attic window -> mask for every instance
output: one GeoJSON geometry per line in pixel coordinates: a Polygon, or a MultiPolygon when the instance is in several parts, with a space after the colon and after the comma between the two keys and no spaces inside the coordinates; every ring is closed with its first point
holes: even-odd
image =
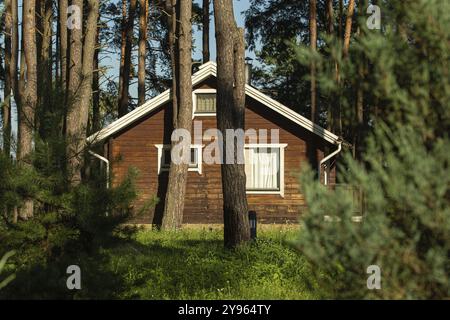
{"type": "Polygon", "coordinates": [[[194,102],[194,115],[203,116],[214,116],[216,113],[216,91],[213,89],[199,89],[194,92],[193,100],[194,102]]]}

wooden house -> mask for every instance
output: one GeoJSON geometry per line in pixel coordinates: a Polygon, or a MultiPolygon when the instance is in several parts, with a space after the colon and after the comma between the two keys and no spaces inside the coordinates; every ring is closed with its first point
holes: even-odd
{"type": "MultiPolygon", "coordinates": [[[[297,174],[307,162],[316,170],[322,182],[332,185],[335,181],[335,171],[334,160],[341,147],[341,140],[335,135],[271,98],[247,83],[245,90],[246,96],[245,129],[278,131],[278,141],[273,141],[270,132],[265,143],[245,143],[245,167],[247,178],[247,190],[249,209],[257,211],[259,223],[277,223],[296,222],[306,205],[297,174]]],[[[118,183],[126,174],[130,167],[137,167],[139,174],[136,182],[139,192],[139,197],[135,204],[137,209],[149,199],[155,196],[161,199],[160,204],[135,218],[136,223],[153,223],[161,214],[167,186],[170,148],[171,126],[171,92],[167,90],[104,128],[88,138],[92,144],[103,144],[103,159],[110,169],[113,185],[118,183]]],[[[184,223],[198,223],[207,224],[222,223],[222,197],[220,164],[208,164],[203,161],[203,152],[212,139],[205,139],[204,132],[217,127],[215,114],[216,66],[215,62],[208,62],[200,67],[192,76],[193,90],[193,119],[197,126],[201,122],[201,137],[192,145],[185,202],[184,223]]]]}

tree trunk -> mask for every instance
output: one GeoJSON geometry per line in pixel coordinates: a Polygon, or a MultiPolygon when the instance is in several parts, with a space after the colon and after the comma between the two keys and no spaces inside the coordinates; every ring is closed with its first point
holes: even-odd
{"type": "Polygon", "coordinates": [[[171,62],[172,78],[172,89],[171,93],[172,101],[172,112],[173,110],[172,124],[173,128],[177,128],[178,108],[178,73],[179,69],[177,63],[178,58],[177,51],[177,46],[178,42],[176,41],[177,27],[177,0],[165,0],[165,9],[169,15],[168,22],[169,29],[168,32],[168,38],[170,57],[171,62]]]}
{"type": "MultiPolygon", "coordinates": [[[[192,63],[192,27],[191,23],[192,5],[192,1],[181,1],[178,3],[179,9],[179,15],[178,19],[180,24],[178,37],[178,45],[179,51],[177,65],[179,69],[178,76],[178,98],[179,106],[177,114],[173,115],[177,117],[176,122],[176,129],[184,129],[191,133],[192,121],[192,83],[191,79],[192,63]]],[[[169,171],[169,178],[167,192],[165,202],[165,208],[162,223],[162,228],[172,230],[181,227],[183,219],[184,202],[188,172],[188,163],[176,164],[172,161],[169,171]]],[[[172,146],[176,145],[173,141],[172,146]]],[[[190,157],[190,149],[189,151],[189,159],[190,157]]],[[[174,13],[178,10],[173,10],[174,13]]]]}
{"type": "Polygon", "coordinates": [[[67,90],[67,76],[68,70],[67,63],[68,43],[67,12],[68,4],[68,0],[59,0],[59,28],[60,32],[59,45],[60,58],[61,81],[61,87],[64,92],[67,90]]]}
{"type": "Polygon", "coordinates": [[[129,12],[126,27],[126,40],[124,57],[123,76],[122,90],[119,96],[119,118],[128,113],[129,97],[129,89],[131,66],[131,59],[133,36],[133,31],[137,1],[138,0],[131,0],[130,3],[129,12]]]}
{"type": "Polygon", "coordinates": [[[4,42],[5,44],[5,74],[4,97],[4,102],[2,108],[3,132],[3,150],[8,157],[10,154],[11,125],[11,95],[13,79],[15,70],[12,61],[12,32],[13,28],[12,7],[12,0],[5,0],[5,28],[4,32],[5,38],[4,42]]]}
{"type": "Polygon", "coordinates": [[[100,78],[99,71],[99,60],[100,46],[99,31],[97,28],[95,44],[96,46],[94,56],[94,67],[93,65],[94,71],[93,76],[92,93],[93,97],[92,106],[92,124],[91,133],[94,133],[101,129],[100,126],[100,91],[99,76],[100,78]]]}
{"type": "MultiPolygon", "coordinates": [[[[358,64],[358,80],[356,86],[356,94],[355,115],[355,119],[356,129],[354,135],[354,139],[353,143],[354,149],[354,159],[360,159],[362,149],[361,147],[363,139],[364,129],[364,93],[362,84],[364,80],[365,76],[366,64],[366,59],[364,53],[362,53],[358,64]]],[[[361,16],[366,5],[364,0],[359,1],[358,15],[361,16]]],[[[364,28],[362,26],[358,25],[357,33],[359,38],[364,37],[363,32],[364,28]]],[[[361,22],[361,19],[358,19],[358,22],[361,22]]]]}
{"type": "Polygon", "coordinates": [[[343,13],[344,7],[343,0],[339,0],[339,10],[338,31],[338,35],[339,39],[342,39],[343,35],[342,25],[343,21],[343,13]]]}
{"type": "MultiPolygon", "coordinates": [[[[80,29],[76,28],[71,29],[70,36],[70,53],[68,88],[68,107],[66,119],[66,135],[68,142],[67,148],[68,174],[69,179],[72,185],[78,185],[81,181],[81,167],[82,163],[81,146],[84,145],[84,135],[80,135],[79,127],[80,119],[80,112],[82,72],[83,71],[82,62],[83,49],[82,36],[82,25],[80,29]]],[[[73,0],[71,4],[79,7],[81,12],[83,12],[83,0],[73,0]]]]}
{"type": "Polygon", "coordinates": [[[122,0],[122,10],[121,33],[121,45],[120,68],[119,73],[118,96],[118,114],[120,118],[121,111],[120,109],[121,107],[121,98],[123,90],[124,76],[125,57],[126,41],[127,35],[126,31],[127,27],[127,2],[126,0],[122,0]]]}
{"type": "MultiPolygon", "coordinates": [[[[23,48],[26,65],[26,81],[21,102],[21,106],[19,114],[19,142],[17,158],[20,164],[26,166],[32,166],[29,157],[32,151],[34,123],[37,100],[37,58],[36,35],[36,23],[35,0],[31,0],[23,2],[23,48]]],[[[33,204],[32,200],[25,200],[20,210],[20,215],[22,219],[27,219],[33,217],[33,204]]]]}
{"type": "Polygon", "coordinates": [[[224,245],[229,248],[234,248],[250,239],[248,216],[248,207],[246,195],[246,181],[244,165],[237,163],[237,159],[242,158],[244,149],[237,150],[237,142],[230,146],[227,145],[227,129],[244,129],[245,77],[244,44],[243,31],[237,29],[234,17],[232,0],[215,0],[214,6],[217,54],[217,124],[224,137],[222,154],[225,162],[221,165],[222,179],[224,222],[224,245]],[[225,159],[226,149],[230,147],[233,151],[233,159],[225,159]]]}
{"type": "Polygon", "coordinates": [[[92,96],[92,89],[94,69],[94,59],[96,47],[97,27],[99,11],[99,2],[96,0],[87,0],[88,10],[86,26],[86,30],[84,38],[82,64],[82,73],[79,94],[79,104],[77,110],[78,118],[76,122],[69,126],[75,130],[71,133],[77,137],[77,144],[73,146],[76,161],[75,166],[72,167],[75,172],[76,179],[72,179],[72,184],[78,184],[81,180],[81,171],[83,166],[84,150],[86,143],[86,137],[89,114],[89,109],[92,96]]]}
{"type": "Polygon", "coordinates": [[[52,127],[52,123],[47,120],[53,111],[51,97],[52,99],[52,41],[53,5],[52,0],[46,0],[41,2],[41,18],[42,32],[40,44],[41,44],[40,51],[40,64],[38,67],[39,87],[39,102],[38,104],[40,108],[39,117],[39,133],[41,138],[45,139],[53,129],[52,127]]]}
{"type": "Polygon", "coordinates": [[[202,31],[202,49],[203,63],[207,63],[210,59],[209,38],[209,34],[210,30],[209,25],[210,24],[209,9],[210,1],[208,0],[203,0],[203,4],[202,31]]]}
{"type": "Polygon", "coordinates": [[[146,71],[145,73],[146,63],[146,54],[147,32],[148,8],[148,0],[139,0],[140,19],[139,22],[139,51],[138,74],[138,105],[141,106],[145,101],[146,90],[145,87],[145,79],[146,71]]]}
{"type": "Polygon", "coordinates": [[[355,0],[349,0],[349,1],[346,20],[345,27],[344,40],[343,51],[343,55],[345,59],[348,55],[349,48],[351,35],[353,16],[355,5],[355,0]]]}
{"type": "MultiPolygon", "coordinates": [[[[326,11],[327,31],[327,35],[332,37],[334,33],[334,19],[333,0],[327,0],[326,5],[326,11]]],[[[336,106],[334,106],[335,98],[331,93],[327,108],[327,129],[335,133],[335,129],[333,125],[335,117],[336,110],[336,106]]],[[[337,66],[337,61],[334,59],[333,63],[335,72],[336,74],[337,66]]]]}
{"type": "MultiPolygon", "coordinates": [[[[309,13],[310,17],[309,21],[310,29],[310,42],[311,50],[316,51],[317,49],[317,34],[316,7],[317,5],[316,0],[310,0],[309,5],[309,13]]],[[[311,121],[316,122],[318,119],[318,112],[316,104],[316,96],[317,98],[316,89],[316,65],[314,61],[310,64],[310,71],[311,81],[310,85],[311,101],[311,115],[310,117],[311,121]]]]}
{"type": "Polygon", "coordinates": [[[20,106],[20,97],[18,81],[18,71],[19,49],[19,35],[18,12],[18,0],[11,0],[12,27],[11,42],[12,40],[11,47],[11,56],[10,75],[12,83],[12,88],[16,106],[20,106]]]}

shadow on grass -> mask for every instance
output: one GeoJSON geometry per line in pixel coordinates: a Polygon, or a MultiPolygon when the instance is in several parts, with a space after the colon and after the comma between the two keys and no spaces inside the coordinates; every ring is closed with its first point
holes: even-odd
{"type": "Polygon", "coordinates": [[[293,250],[277,241],[262,240],[234,251],[225,250],[220,234],[166,234],[155,231],[148,231],[136,240],[116,240],[88,255],[81,255],[74,258],[66,258],[49,265],[34,265],[17,273],[17,279],[0,293],[0,298],[7,299],[231,299],[297,299],[314,297],[313,289],[305,285],[305,280],[312,274],[308,264],[293,250]],[[66,282],[68,275],[66,271],[67,267],[74,264],[80,266],[82,290],[67,290],[66,282]]]}

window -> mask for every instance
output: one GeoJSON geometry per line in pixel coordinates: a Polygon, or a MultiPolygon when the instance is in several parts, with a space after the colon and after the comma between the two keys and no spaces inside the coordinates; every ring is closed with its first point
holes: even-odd
{"type": "Polygon", "coordinates": [[[198,93],[197,95],[196,93],[197,100],[196,107],[196,113],[215,113],[216,111],[216,94],[214,93],[198,93]]]}
{"type": "Polygon", "coordinates": [[[245,151],[245,171],[247,179],[246,185],[247,193],[254,194],[277,194],[284,195],[284,149],[285,145],[256,145],[252,146],[246,146],[245,151]]]}
{"type": "Polygon", "coordinates": [[[216,112],[216,89],[198,89],[193,92],[194,111],[194,115],[199,116],[215,116],[216,112]]]}
{"type": "MultiPolygon", "coordinates": [[[[171,159],[171,145],[155,145],[158,149],[158,174],[162,171],[168,171],[170,167],[171,159]]],[[[188,171],[196,171],[201,174],[202,167],[201,160],[202,146],[192,145],[191,148],[190,160],[189,167],[188,171]]]]}

